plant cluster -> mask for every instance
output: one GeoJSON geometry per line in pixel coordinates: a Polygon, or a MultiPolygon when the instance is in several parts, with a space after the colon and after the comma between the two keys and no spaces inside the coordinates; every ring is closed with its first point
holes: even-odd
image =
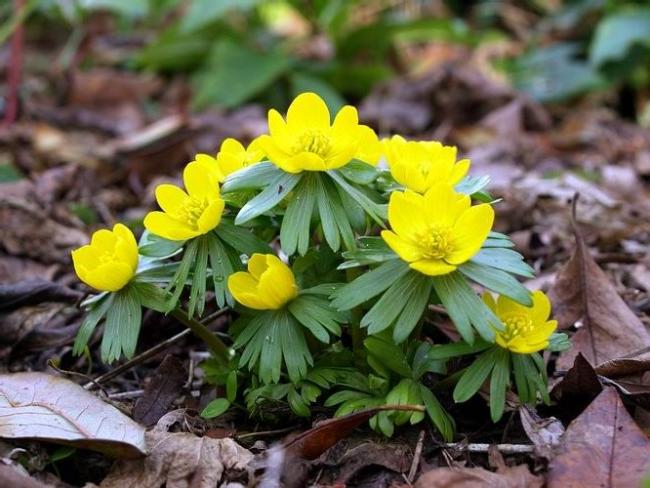
{"type": "Polygon", "coordinates": [[[84,302],[89,311],[73,349],[80,354],[100,321],[105,319],[101,349],[102,358],[109,362],[135,353],[143,307],[172,314],[202,338],[215,354],[203,365],[209,379],[222,387],[224,395],[208,405],[203,415],[218,416],[234,402],[244,402],[251,412],[265,413],[270,402],[286,402],[297,416],[310,416],[310,405],[322,398],[325,406],[337,406],[337,415],[384,404],[423,404],[427,412],[384,411],[371,419],[371,426],[389,436],[396,425],[421,422],[427,415],[446,440],[453,437],[454,423],[433,392],[455,383],[453,399],[462,403],[475,395],[489,378],[489,402],[493,420],[500,419],[511,383],[522,402],[548,401],[545,364],[539,352],[569,347],[566,335],[556,333],[548,298],[541,291],[529,292],[514,276],[532,277],[533,273],[506,235],[492,231],[495,201],[485,190],[489,178],[469,176],[470,161],[457,158],[457,149],[431,141],[409,141],[397,135],[380,141],[372,129],[359,123],[355,107],[345,105],[332,120],[326,103],[314,93],[302,93],[290,105],[286,117],[272,109],[268,116],[269,131],[246,147],[231,138],[224,141],[217,156],[199,155],[183,169],[183,188],[168,184],[159,185],[155,192],[160,211],[150,212],[144,219],[145,232],[138,245],[131,231],[121,224],[95,232],[90,244],[72,252],[78,278],[101,292],[84,302]],[[201,323],[208,299],[234,312],[226,344],[201,323]],[[456,330],[441,329],[433,317],[443,310],[456,330]],[[485,289],[482,299],[474,287],[485,289]]]}

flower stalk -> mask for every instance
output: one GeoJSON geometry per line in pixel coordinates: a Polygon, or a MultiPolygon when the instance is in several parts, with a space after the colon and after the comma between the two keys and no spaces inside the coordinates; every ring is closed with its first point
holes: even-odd
{"type": "Polygon", "coordinates": [[[223,359],[226,363],[230,358],[230,349],[216,335],[200,322],[188,316],[187,312],[177,307],[170,312],[171,315],[188,328],[199,338],[204,341],[216,356],[223,359]]]}

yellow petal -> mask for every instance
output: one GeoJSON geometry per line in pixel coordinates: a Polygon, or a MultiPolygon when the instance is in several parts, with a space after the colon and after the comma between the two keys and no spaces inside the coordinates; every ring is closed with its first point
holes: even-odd
{"type": "Polygon", "coordinates": [[[526,307],[503,295],[500,295],[497,300],[497,315],[500,317],[513,314],[522,315],[529,317],[532,310],[528,307],[526,307]]]}
{"type": "Polygon", "coordinates": [[[233,138],[226,138],[222,143],[220,148],[220,152],[235,154],[245,153],[245,148],[240,142],[233,138]]]}
{"type": "Polygon", "coordinates": [[[402,238],[393,232],[388,230],[383,230],[381,233],[381,237],[396,254],[403,260],[409,262],[420,260],[422,257],[422,249],[415,244],[402,238]]]}
{"type": "Polygon", "coordinates": [[[268,309],[268,305],[259,297],[257,289],[258,283],[248,272],[237,272],[228,276],[228,288],[234,299],[239,303],[249,308],[260,310],[268,309]]]}
{"type": "Polygon", "coordinates": [[[369,127],[365,125],[359,125],[357,129],[357,138],[359,142],[355,158],[374,166],[377,164],[381,156],[381,146],[375,132],[369,127]]]}
{"type": "Polygon", "coordinates": [[[481,204],[467,209],[459,218],[453,228],[454,250],[445,260],[452,264],[460,264],[465,262],[475,255],[480,249],[492,227],[494,216],[494,211],[490,205],[486,204],[481,204]]]}
{"type": "Polygon", "coordinates": [[[282,167],[285,171],[295,173],[305,170],[312,171],[324,171],[328,169],[325,160],[320,156],[314,153],[308,152],[302,152],[283,161],[284,166],[282,167]]]}
{"type": "Polygon", "coordinates": [[[424,206],[424,199],[416,193],[409,190],[403,192],[395,191],[390,196],[388,208],[388,219],[392,229],[399,235],[408,239],[416,239],[417,234],[427,230],[429,227],[429,223],[426,218],[426,214],[424,206]]]}
{"type": "Polygon", "coordinates": [[[201,234],[204,234],[217,227],[221,219],[225,204],[224,200],[218,198],[210,203],[205,209],[199,218],[197,222],[198,229],[201,234]]]}
{"type": "Polygon", "coordinates": [[[431,187],[425,192],[425,206],[427,217],[430,221],[434,222],[440,225],[453,226],[459,218],[471,205],[471,200],[469,196],[454,191],[453,187],[446,183],[444,184],[438,184],[431,187]]]}
{"type": "Polygon", "coordinates": [[[307,92],[299,95],[294,99],[289,108],[287,114],[287,125],[290,131],[303,131],[308,128],[312,128],[327,131],[330,127],[330,114],[326,104],[317,94],[311,92],[307,92]]]}
{"type": "Polygon", "coordinates": [[[206,154],[196,154],[193,163],[197,163],[218,182],[222,182],[225,176],[220,169],[217,158],[211,156],[206,154]]]}
{"type": "Polygon", "coordinates": [[[100,253],[112,253],[114,249],[117,240],[117,236],[113,234],[110,230],[106,229],[102,229],[95,232],[92,236],[90,246],[100,253]]]}
{"type": "Polygon", "coordinates": [[[350,135],[354,133],[358,125],[358,114],[356,108],[348,105],[342,107],[336,116],[331,131],[331,137],[335,139],[341,137],[350,137],[350,135]]]}
{"type": "Polygon", "coordinates": [[[534,332],[526,336],[526,340],[530,343],[540,343],[548,340],[550,336],[554,333],[557,328],[557,321],[553,320],[536,325],[534,332]]]}
{"type": "Polygon", "coordinates": [[[128,227],[120,223],[118,223],[113,226],[113,231],[117,236],[125,241],[129,246],[133,248],[137,251],[137,242],[133,233],[128,227]]]}
{"type": "Polygon", "coordinates": [[[450,184],[455,185],[459,182],[466,176],[469,171],[471,164],[470,159],[464,159],[459,161],[454,165],[450,178],[450,184]]]}
{"type": "Polygon", "coordinates": [[[267,255],[267,262],[268,268],[260,277],[258,289],[261,299],[267,303],[271,309],[276,309],[280,308],[289,301],[297,296],[298,291],[293,273],[290,268],[274,255],[267,255]]]}
{"type": "Polygon", "coordinates": [[[483,301],[488,308],[497,315],[497,305],[491,293],[487,291],[483,293],[482,297],[483,301]]]}
{"type": "Polygon", "coordinates": [[[203,167],[202,165],[196,162],[190,162],[185,168],[183,172],[183,181],[189,195],[200,198],[219,198],[219,193],[218,184],[203,167]]]}
{"type": "MultiPolygon", "coordinates": [[[[268,123],[270,136],[269,137],[273,139],[276,144],[282,147],[286,150],[291,143],[291,135],[287,125],[281,114],[272,108],[268,113],[268,123]]],[[[263,138],[266,136],[262,136],[259,138],[263,138]]]]}
{"type": "Polygon", "coordinates": [[[259,253],[254,253],[249,259],[247,266],[249,273],[257,280],[259,280],[264,272],[268,269],[267,255],[259,253]]]}
{"type": "Polygon", "coordinates": [[[533,303],[531,313],[531,319],[534,324],[540,324],[546,322],[550,316],[551,310],[551,305],[550,301],[546,295],[542,291],[539,290],[532,292],[531,296],[533,303]]]}
{"type": "Polygon", "coordinates": [[[87,273],[83,281],[90,286],[98,290],[112,292],[120,290],[129,282],[133,275],[133,270],[125,263],[113,262],[103,264],[87,273]]]}
{"type": "Polygon", "coordinates": [[[441,260],[424,259],[408,264],[411,268],[424,274],[431,276],[445,275],[455,270],[456,266],[447,263],[441,260]]]}
{"type": "Polygon", "coordinates": [[[155,192],[156,200],[158,204],[166,213],[175,214],[183,205],[189,196],[180,188],[171,184],[161,184],[156,187],[155,192]]]}
{"type": "Polygon", "coordinates": [[[90,245],[86,245],[72,251],[71,256],[73,261],[73,265],[76,273],[84,282],[84,275],[87,271],[95,268],[99,266],[101,262],[97,255],[97,253],[90,245]]]}
{"type": "Polygon", "coordinates": [[[199,233],[186,225],[172,218],[163,212],[153,211],[155,212],[150,212],[145,216],[144,223],[145,228],[151,233],[169,240],[186,240],[197,236],[199,233]]]}
{"type": "Polygon", "coordinates": [[[336,169],[344,166],[350,162],[354,157],[357,151],[357,143],[352,142],[341,148],[335,148],[330,155],[326,158],[325,165],[326,169],[336,169]]]}

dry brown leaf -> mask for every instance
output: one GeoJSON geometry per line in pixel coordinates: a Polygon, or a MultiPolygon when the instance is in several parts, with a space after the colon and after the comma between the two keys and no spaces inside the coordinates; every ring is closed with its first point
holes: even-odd
{"type": "Polygon", "coordinates": [[[122,488],[126,487],[157,488],[164,486],[168,488],[213,488],[220,485],[225,471],[245,471],[253,459],[253,455],[231,439],[214,439],[207,437],[200,437],[187,433],[170,433],[156,430],[146,433],[146,443],[151,453],[143,460],[121,460],[114,464],[108,475],[101,483],[101,488],[122,488]]]}
{"type": "Polygon", "coordinates": [[[178,398],[182,392],[182,387],[188,377],[182,362],[174,356],[167,354],[145,387],[143,395],[136,403],[133,410],[133,418],[137,421],[148,427],[156,424],[162,416],[167,413],[174,400],[178,398]]]}
{"type": "Polygon", "coordinates": [[[69,380],[43,373],[31,372],[0,375],[0,438],[25,438],[67,444],[72,446],[100,451],[116,457],[136,457],[145,455],[144,428],[112,406],[69,380]]]}
{"type": "Polygon", "coordinates": [[[519,411],[521,422],[526,434],[536,447],[536,454],[550,459],[552,456],[552,449],[560,443],[560,439],[564,432],[564,427],[560,421],[554,417],[546,418],[540,417],[534,409],[527,406],[522,406],[519,411]]]}
{"type": "Polygon", "coordinates": [[[562,452],[551,461],[548,482],[548,488],[570,488],[607,486],[612,488],[641,486],[641,482],[650,468],[650,441],[638,427],[628,413],[615,389],[607,387],[603,391],[579,417],[570,424],[562,440],[562,452]]]}
{"type": "Polygon", "coordinates": [[[430,470],[422,475],[415,484],[415,488],[487,488],[541,488],[544,483],[543,478],[531,474],[526,464],[517,466],[501,468],[495,473],[482,468],[441,468],[430,470]]]}
{"type": "Polygon", "coordinates": [[[568,370],[580,352],[594,366],[606,361],[616,359],[650,345],[650,337],[643,324],[621,298],[605,274],[594,261],[574,221],[573,227],[576,244],[573,256],[558,273],[555,284],[550,293],[554,309],[554,315],[561,328],[567,328],[581,321],[582,325],[572,337],[573,347],[559,356],[557,368],[568,370]]]}

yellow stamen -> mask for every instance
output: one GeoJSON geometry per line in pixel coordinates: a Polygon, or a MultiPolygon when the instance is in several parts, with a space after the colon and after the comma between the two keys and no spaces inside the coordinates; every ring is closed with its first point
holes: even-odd
{"type": "Polygon", "coordinates": [[[423,255],[424,257],[432,259],[443,259],[449,255],[454,249],[451,229],[446,226],[433,226],[428,228],[426,232],[416,234],[416,238],[424,250],[423,255]]]}
{"type": "Polygon", "coordinates": [[[321,131],[317,129],[307,129],[298,137],[293,149],[294,154],[297,154],[301,152],[310,152],[318,155],[324,157],[331,151],[331,142],[329,137],[321,131]]]}

